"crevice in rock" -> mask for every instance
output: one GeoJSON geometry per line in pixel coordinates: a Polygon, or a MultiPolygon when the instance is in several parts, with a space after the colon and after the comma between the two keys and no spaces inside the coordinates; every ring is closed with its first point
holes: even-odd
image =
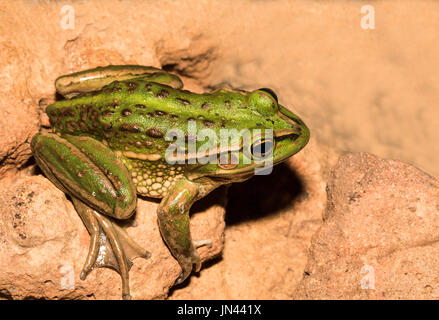
{"type": "Polygon", "coordinates": [[[0,299],[11,300],[13,300],[12,294],[6,289],[0,289],[0,299]]]}
{"type": "Polygon", "coordinates": [[[307,196],[303,182],[295,172],[287,164],[279,164],[273,168],[273,172],[269,175],[261,176],[256,176],[242,183],[233,184],[230,188],[228,194],[228,204],[226,208],[226,225],[230,226],[272,215],[290,207],[301,197],[307,196]]]}
{"type": "MultiPolygon", "coordinates": [[[[212,62],[217,58],[217,50],[213,47],[190,48],[171,52],[166,49],[160,47],[164,45],[158,45],[157,54],[159,57],[161,68],[169,72],[176,73],[187,78],[198,79],[205,79],[210,72],[212,62]]],[[[203,44],[200,42],[196,42],[195,46],[203,44]]]]}

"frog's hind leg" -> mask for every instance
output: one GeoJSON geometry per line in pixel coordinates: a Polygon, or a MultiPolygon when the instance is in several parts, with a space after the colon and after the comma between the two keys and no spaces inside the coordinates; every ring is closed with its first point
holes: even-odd
{"type": "Polygon", "coordinates": [[[62,76],[56,79],[55,85],[57,92],[67,98],[71,98],[76,96],[81,93],[90,92],[101,89],[105,86],[115,81],[128,81],[134,79],[140,79],[168,85],[174,88],[179,89],[183,87],[183,84],[180,78],[163,70],[152,67],[133,65],[110,65],[103,67],[99,67],[78,72],[62,76]]]}
{"type": "Polygon", "coordinates": [[[130,299],[129,284],[129,271],[132,265],[132,260],[138,257],[149,258],[151,254],[135,243],[126,231],[109,218],[90,208],[79,200],[73,198],[73,203],[77,211],[84,223],[91,237],[89,251],[82,271],[80,275],[81,280],[85,280],[86,276],[96,267],[106,267],[114,269],[120,274],[122,281],[122,295],[124,299],[130,299]]]}
{"type": "Polygon", "coordinates": [[[75,207],[87,228],[91,236],[90,248],[81,277],[83,278],[95,267],[111,267],[120,273],[122,279],[123,297],[129,298],[128,272],[131,265],[131,260],[137,257],[148,257],[149,253],[134,242],[118,224],[116,220],[129,219],[136,208],[137,199],[135,186],[131,179],[129,171],[113,151],[100,142],[90,137],[66,135],[62,137],[49,133],[42,133],[35,136],[31,142],[31,146],[37,163],[48,178],[60,189],[71,196],[75,207]]]}

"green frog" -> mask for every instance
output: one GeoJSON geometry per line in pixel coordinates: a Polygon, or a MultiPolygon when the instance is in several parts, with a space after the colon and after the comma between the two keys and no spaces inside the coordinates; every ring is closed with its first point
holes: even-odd
{"type": "Polygon", "coordinates": [[[137,195],[162,199],[157,210],[158,224],[163,240],[183,270],[175,284],[183,282],[194,270],[199,272],[201,265],[197,247],[212,244],[209,239],[193,240],[189,228],[189,211],[193,203],[221,185],[244,181],[285,160],[302,149],[309,141],[309,130],[300,118],[279,103],[275,93],[266,87],[251,92],[221,89],[208,93],[198,94],[183,89],[183,84],[179,77],[159,68],[131,65],[114,66],[110,65],[62,76],[55,81],[56,91],[64,98],[48,106],[46,110],[52,127],[52,133],[37,133],[30,144],[37,163],[51,183],[71,197],[74,206],[90,234],[90,247],[80,276],[82,280],[96,267],[111,267],[120,274],[122,281],[122,298],[130,299],[129,270],[135,257],[148,258],[151,254],[134,241],[117,222],[131,217],[136,208],[137,195]]]}

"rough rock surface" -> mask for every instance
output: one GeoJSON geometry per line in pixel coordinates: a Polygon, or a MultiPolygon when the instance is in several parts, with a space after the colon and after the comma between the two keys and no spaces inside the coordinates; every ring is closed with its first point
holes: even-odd
{"type": "Polygon", "coordinates": [[[29,67],[25,64],[21,63],[22,60],[28,60],[30,56],[26,49],[15,45],[12,42],[0,40],[0,130],[0,177],[2,177],[7,170],[20,168],[28,160],[31,155],[29,144],[31,138],[37,132],[39,127],[38,120],[37,104],[28,91],[27,83],[30,77],[29,67]]]}
{"type": "MultiPolygon", "coordinates": [[[[16,299],[33,298],[56,299],[121,299],[121,279],[115,271],[105,268],[94,269],[83,282],[79,277],[89,246],[89,235],[80,218],[76,213],[70,201],[43,176],[37,175],[21,179],[3,189],[0,199],[0,268],[0,297],[16,299]]],[[[169,289],[180,274],[181,269],[176,261],[171,255],[161,238],[157,224],[155,211],[157,206],[156,202],[139,199],[137,211],[134,218],[124,225],[130,235],[151,253],[151,259],[136,258],[130,273],[131,296],[135,299],[152,299],[165,298],[169,289]]],[[[195,204],[192,211],[191,230],[194,239],[213,239],[212,248],[200,247],[199,252],[203,261],[215,256],[222,251],[223,245],[225,190],[220,188],[215,193],[195,204]]]]}
{"type": "Polygon", "coordinates": [[[313,238],[308,264],[303,278],[295,295],[296,299],[437,299],[439,295],[438,277],[439,251],[439,181],[416,168],[398,161],[381,159],[366,153],[346,154],[339,160],[328,183],[328,206],[323,225],[313,238]]]}
{"type": "Polygon", "coordinates": [[[326,183],[330,170],[337,160],[338,154],[331,149],[318,145],[312,138],[307,147],[287,162],[274,168],[271,175],[255,177],[243,183],[234,185],[229,189],[226,217],[225,245],[221,260],[202,270],[199,277],[192,277],[188,286],[173,291],[170,299],[255,299],[291,299],[294,291],[302,277],[306,264],[311,237],[320,226],[326,203],[326,183]]]}

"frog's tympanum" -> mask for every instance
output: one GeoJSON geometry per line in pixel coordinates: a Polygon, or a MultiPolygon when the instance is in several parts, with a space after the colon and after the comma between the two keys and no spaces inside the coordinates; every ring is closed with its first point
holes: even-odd
{"type": "Polygon", "coordinates": [[[170,251],[181,267],[182,272],[176,283],[184,281],[194,269],[198,271],[202,265],[196,248],[209,244],[209,239],[195,241],[191,237],[189,225],[189,211],[193,203],[221,185],[248,180],[260,168],[278,164],[302,149],[309,140],[309,130],[297,116],[279,104],[273,90],[263,88],[251,92],[221,89],[210,93],[198,94],[183,90],[180,78],[161,69],[139,66],[106,66],[59,77],[55,83],[57,92],[66,98],[48,106],[46,110],[54,133],[39,133],[32,140],[31,147],[37,163],[48,179],[61,190],[70,196],[75,208],[91,236],[89,251],[80,278],[84,279],[94,267],[112,267],[122,276],[122,298],[130,299],[128,274],[134,257],[149,257],[149,253],[129,237],[117,221],[130,218],[136,208],[137,194],[162,199],[157,211],[160,232],[170,251]]]}

